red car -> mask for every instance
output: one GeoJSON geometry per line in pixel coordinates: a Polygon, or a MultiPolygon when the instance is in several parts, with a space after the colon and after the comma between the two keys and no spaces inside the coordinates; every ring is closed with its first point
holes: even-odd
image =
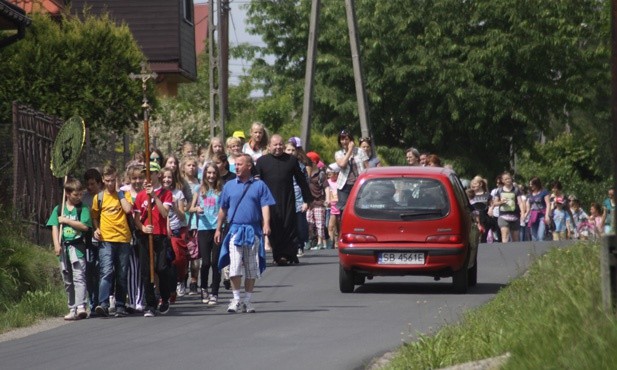
{"type": "Polygon", "coordinates": [[[407,166],[403,167],[381,167],[369,169],[358,177],[343,212],[338,252],[340,264],[339,271],[339,282],[341,293],[352,293],[356,285],[363,285],[366,278],[371,279],[375,276],[393,275],[397,276],[410,275],[432,276],[437,280],[443,277],[453,277],[453,290],[458,293],[464,293],[477,282],[478,229],[471,205],[456,173],[448,168],[407,166]]]}

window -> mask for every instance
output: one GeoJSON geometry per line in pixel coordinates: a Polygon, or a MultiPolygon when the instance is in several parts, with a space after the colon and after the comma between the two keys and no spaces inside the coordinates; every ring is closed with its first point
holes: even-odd
{"type": "Polygon", "coordinates": [[[438,180],[425,178],[399,178],[393,179],[383,178],[369,180],[364,183],[358,193],[354,204],[355,212],[359,217],[377,220],[390,220],[405,221],[426,220],[442,218],[449,213],[450,207],[446,190],[442,183],[438,180]]]}

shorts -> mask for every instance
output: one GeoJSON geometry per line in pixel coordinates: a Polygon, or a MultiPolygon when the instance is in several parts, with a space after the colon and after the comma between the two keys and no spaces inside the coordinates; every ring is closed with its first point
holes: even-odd
{"type": "Polygon", "coordinates": [[[229,277],[243,276],[247,279],[256,279],[260,277],[259,262],[259,252],[260,240],[256,235],[254,244],[250,247],[243,246],[239,247],[234,245],[235,235],[231,236],[229,244],[229,258],[230,256],[229,273],[229,277]]]}
{"type": "Polygon", "coordinates": [[[520,229],[520,221],[517,219],[513,221],[509,221],[499,216],[498,221],[498,225],[501,229],[506,227],[513,231],[516,231],[520,229]]]}

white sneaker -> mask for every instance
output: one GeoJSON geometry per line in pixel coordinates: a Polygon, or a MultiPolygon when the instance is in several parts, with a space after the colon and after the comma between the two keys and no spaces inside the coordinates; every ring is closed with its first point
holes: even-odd
{"type": "Polygon", "coordinates": [[[231,301],[227,309],[227,312],[230,313],[237,313],[240,309],[240,303],[239,301],[234,299],[234,300],[231,301]]]}
{"type": "Polygon", "coordinates": [[[297,257],[300,257],[304,256],[304,251],[303,253],[302,249],[299,248],[297,253],[297,257]]]}
{"type": "Polygon", "coordinates": [[[210,295],[208,303],[208,305],[216,305],[218,302],[218,297],[215,295],[210,295]]]}
{"type": "Polygon", "coordinates": [[[185,295],[186,293],[186,286],[184,282],[178,282],[177,285],[176,292],[178,297],[181,297],[185,295]]]}
{"type": "Polygon", "coordinates": [[[85,307],[81,306],[83,307],[79,307],[76,312],[76,319],[83,319],[87,318],[88,315],[86,310],[85,307]]]}
{"type": "Polygon", "coordinates": [[[255,313],[256,311],[251,302],[249,301],[244,301],[242,305],[242,311],[248,313],[255,313]]]}
{"type": "Polygon", "coordinates": [[[77,320],[77,315],[75,310],[73,309],[71,309],[68,314],[64,316],[64,320],[70,321],[75,320],[77,320]]]}
{"type": "Polygon", "coordinates": [[[207,291],[208,290],[202,289],[201,290],[202,303],[207,304],[209,303],[209,295],[207,291]]]}

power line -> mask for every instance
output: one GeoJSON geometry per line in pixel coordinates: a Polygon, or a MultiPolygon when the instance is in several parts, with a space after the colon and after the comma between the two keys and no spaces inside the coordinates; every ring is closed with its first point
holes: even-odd
{"type": "MultiPolygon", "coordinates": [[[[230,10],[229,13],[231,20],[233,30],[237,45],[239,45],[238,35],[237,35],[235,23],[234,19],[233,14],[230,10]]],[[[241,59],[242,67],[245,68],[243,61],[241,59]]]]}

